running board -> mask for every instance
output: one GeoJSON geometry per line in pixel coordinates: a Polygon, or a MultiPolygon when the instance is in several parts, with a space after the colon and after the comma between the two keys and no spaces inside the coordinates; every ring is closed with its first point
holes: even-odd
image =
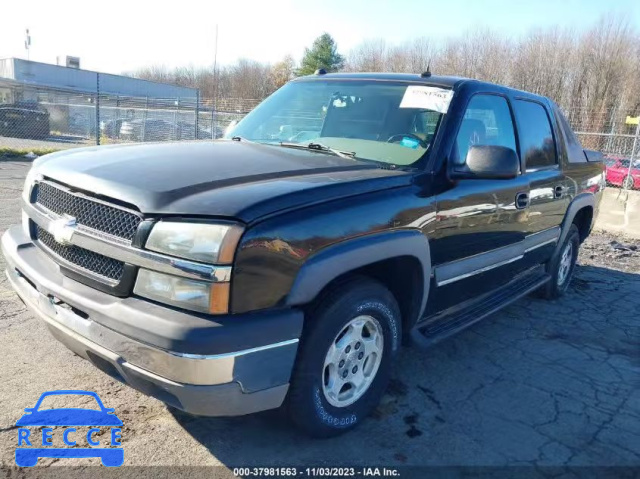
{"type": "Polygon", "coordinates": [[[417,346],[427,348],[440,341],[465,329],[546,284],[551,278],[550,274],[545,273],[543,268],[535,268],[533,272],[517,277],[506,285],[480,299],[472,300],[469,304],[454,312],[443,312],[425,319],[417,323],[411,331],[412,342],[417,346]]]}

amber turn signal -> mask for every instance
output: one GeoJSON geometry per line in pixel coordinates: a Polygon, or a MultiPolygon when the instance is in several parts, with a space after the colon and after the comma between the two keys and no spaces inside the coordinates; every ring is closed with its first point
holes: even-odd
{"type": "Polygon", "coordinates": [[[229,309],[230,282],[222,282],[220,283],[213,283],[211,286],[209,298],[209,312],[212,314],[224,314],[228,313],[229,309]]]}

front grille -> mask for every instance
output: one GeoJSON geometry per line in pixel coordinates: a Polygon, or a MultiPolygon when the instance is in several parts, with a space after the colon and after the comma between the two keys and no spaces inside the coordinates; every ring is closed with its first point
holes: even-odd
{"type": "Polygon", "coordinates": [[[39,182],[37,187],[35,202],[47,209],[59,215],[69,215],[76,218],[76,223],[108,234],[131,241],[135,234],[141,218],[135,214],[85,197],[75,195],[46,182],[39,182]]]}
{"type": "Polygon", "coordinates": [[[121,280],[124,268],[124,263],[120,261],[110,258],[74,245],[68,246],[64,246],[55,241],[54,237],[41,227],[36,226],[36,234],[39,241],[56,255],[73,264],[80,268],[106,278],[117,281],[121,280]]]}

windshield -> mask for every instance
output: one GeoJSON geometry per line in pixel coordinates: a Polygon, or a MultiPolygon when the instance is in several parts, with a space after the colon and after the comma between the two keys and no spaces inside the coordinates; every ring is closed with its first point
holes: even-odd
{"type": "Polygon", "coordinates": [[[414,102],[407,106],[403,99],[408,87],[407,83],[395,83],[370,80],[315,80],[291,82],[269,97],[226,134],[226,138],[239,137],[252,141],[278,145],[282,142],[304,145],[314,144],[352,154],[357,158],[395,165],[406,166],[413,164],[430,149],[443,113],[427,108],[416,108],[414,102]]]}
{"type": "MultiPolygon", "coordinates": [[[[629,168],[630,164],[630,160],[628,159],[622,159],[624,160],[620,160],[620,165],[625,168],[629,168]]],[[[633,162],[633,167],[636,168],[640,166],[640,160],[637,160],[633,162]]]]}

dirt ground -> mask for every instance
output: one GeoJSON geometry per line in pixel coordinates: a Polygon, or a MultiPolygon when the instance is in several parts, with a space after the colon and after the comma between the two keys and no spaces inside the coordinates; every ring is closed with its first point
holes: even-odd
{"type": "Polygon", "coordinates": [[[581,246],[579,258],[580,266],[593,265],[612,268],[617,270],[636,274],[640,273],[640,240],[629,238],[622,235],[602,232],[598,232],[590,236],[588,240],[581,246]]]}

